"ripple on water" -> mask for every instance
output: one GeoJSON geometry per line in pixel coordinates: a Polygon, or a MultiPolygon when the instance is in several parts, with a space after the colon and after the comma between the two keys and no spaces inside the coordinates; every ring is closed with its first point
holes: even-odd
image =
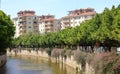
{"type": "Polygon", "coordinates": [[[33,63],[30,61],[21,60],[16,58],[9,58],[7,62],[6,67],[4,70],[0,70],[0,74],[52,74],[50,69],[46,64],[40,63],[42,64],[34,63],[33,63]]]}

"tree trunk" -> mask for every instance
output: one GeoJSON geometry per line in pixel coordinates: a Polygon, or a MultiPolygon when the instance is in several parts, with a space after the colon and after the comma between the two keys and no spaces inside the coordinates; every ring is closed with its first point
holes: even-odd
{"type": "Polygon", "coordinates": [[[80,50],[79,44],[77,44],[77,50],[80,50]]]}

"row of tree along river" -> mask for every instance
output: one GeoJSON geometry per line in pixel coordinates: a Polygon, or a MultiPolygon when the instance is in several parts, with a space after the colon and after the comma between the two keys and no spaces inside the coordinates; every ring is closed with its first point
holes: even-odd
{"type": "Polygon", "coordinates": [[[119,74],[120,68],[120,61],[119,57],[116,53],[115,51],[111,51],[112,48],[110,47],[119,47],[120,45],[120,5],[117,7],[113,6],[112,9],[105,8],[105,9],[103,12],[103,13],[98,14],[90,20],[86,20],[86,21],[80,24],[81,25],[74,28],[69,28],[62,30],[58,32],[52,33],[48,33],[44,35],[34,34],[23,35],[17,38],[16,38],[12,41],[13,36],[14,34],[14,28],[11,21],[10,22],[10,18],[0,11],[2,19],[0,19],[0,34],[1,32],[0,37],[0,50],[3,51],[9,46],[10,48],[9,50],[11,54],[14,54],[15,52],[15,55],[27,53],[28,54],[33,55],[34,53],[38,55],[44,55],[54,59],[57,61],[61,61],[66,64],[71,65],[69,64],[73,64],[69,62],[71,61],[76,63],[76,64],[74,68],[75,69],[80,72],[83,72],[88,74],[87,72],[91,73],[92,74],[119,74]]]}
{"type": "Polygon", "coordinates": [[[86,20],[86,21],[80,24],[81,25],[74,28],[69,28],[62,30],[58,32],[52,33],[48,33],[44,35],[37,34],[33,34],[23,35],[13,40],[11,45],[10,50],[15,51],[15,54],[24,53],[28,52],[33,54],[35,53],[39,55],[41,55],[43,50],[49,57],[51,57],[55,58],[55,59],[67,64],[69,62],[68,59],[73,61],[76,62],[76,65],[73,65],[76,70],[82,72],[80,71],[85,72],[89,71],[89,74],[119,74],[120,69],[119,64],[119,60],[120,62],[119,56],[118,56],[115,51],[117,50],[111,51],[111,49],[114,50],[110,47],[119,47],[120,45],[120,5],[117,7],[113,6],[112,9],[105,8],[103,12],[103,13],[98,14],[90,20],[86,20]]]}

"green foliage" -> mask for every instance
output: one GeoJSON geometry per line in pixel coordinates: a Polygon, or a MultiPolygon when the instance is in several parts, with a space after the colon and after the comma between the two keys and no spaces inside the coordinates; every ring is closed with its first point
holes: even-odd
{"type": "Polygon", "coordinates": [[[4,12],[0,10],[0,50],[1,52],[5,52],[5,49],[11,45],[11,42],[13,38],[15,27],[14,29],[13,24],[9,16],[7,16],[4,12]]]}
{"type": "Polygon", "coordinates": [[[97,15],[95,16],[90,20],[87,20],[84,22],[80,24],[81,25],[74,28],[68,28],[55,33],[48,33],[44,35],[28,35],[22,36],[18,38],[13,41],[13,45],[27,45],[31,47],[40,47],[45,48],[45,47],[49,48],[54,47],[64,47],[66,46],[70,48],[70,47],[79,45],[86,46],[93,46],[93,45],[96,41],[100,41],[98,42],[105,44],[103,45],[108,47],[115,46],[120,46],[120,4],[119,6],[115,8],[113,5],[112,9],[105,8],[103,12],[104,13],[99,14],[95,14],[97,15]]]}

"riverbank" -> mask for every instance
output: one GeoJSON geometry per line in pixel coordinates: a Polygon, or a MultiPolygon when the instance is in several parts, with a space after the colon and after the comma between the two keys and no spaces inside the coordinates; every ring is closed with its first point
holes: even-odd
{"type": "MultiPolygon", "coordinates": [[[[7,56],[18,56],[16,55],[23,56],[30,56],[41,57],[45,59],[51,59],[52,62],[62,62],[62,63],[67,65],[71,67],[75,70],[82,71],[81,64],[77,64],[77,62],[75,61],[73,56],[68,57],[70,56],[66,56],[66,58],[64,58],[61,56],[58,58],[50,57],[46,51],[36,50],[38,51],[34,50],[19,50],[15,49],[17,50],[10,50],[12,51],[8,50],[7,51],[7,56]]],[[[84,70],[85,74],[94,74],[94,71],[92,67],[87,63],[86,62],[85,68],[85,72],[84,70]]]]}
{"type": "Polygon", "coordinates": [[[4,66],[6,64],[7,60],[6,54],[4,53],[0,53],[0,68],[4,66]]]}
{"type": "Polygon", "coordinates": [[[71,56],[71,58],[68,57],[65,59],[61,57],[58,59],[57,57],[57,59],[49,56],[48,53],[44,52],[46,51],[41,51],[37,50],[39,51],[32,50],[28,51],[29,50],[23,50],[19,51],[13,50],[11,51],[7,50],[7,56],[17,56],[15,55],[24,56],[22,55],[27,56],[33,56],[40,57],[48,59],[50,58],[51,60],[52,58],[52,62],[56,62],[60,61],[67,64],[68,65],[74,68],[75,69],[77,65],[78,64],[74,61],[73,60],[73,56],[71,56]]]}
{"type": "Polygon", "coordinates": [[[49,59],[47,59],[40,57],[30,56],[26,56],[22,55],[24,56],[20,56],[16,55],[18,56],[8,56],[7,58],[7,62],[5,66],[6,67],[1,68],[0,70],[0,74],[76,74],[76,70],[75,70],[72,68],[64,64],[59,62],[60,63],[53,62],[49,59]]]}

